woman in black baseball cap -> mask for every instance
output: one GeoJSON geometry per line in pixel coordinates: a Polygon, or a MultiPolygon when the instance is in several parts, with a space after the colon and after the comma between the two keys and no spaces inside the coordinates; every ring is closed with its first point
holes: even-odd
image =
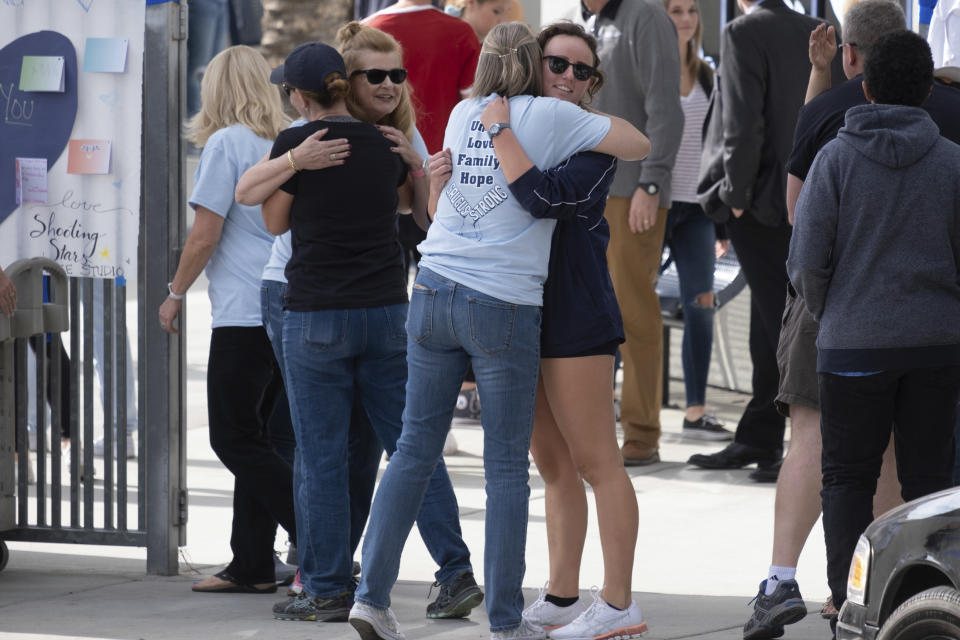
{"type": "MultiPolygon", "coordinates": [[[[298,448],[295,484],[298,505],[299,555],[303,594],[274,606],[274,616],[281,619],[345,620],[353,602],[349,474],[348,433],[355,390],[380,441],[391,454],[400,433],[406,378],[406,337],[407,293],[396,229],[399,201],[425,199],[427,186],[421,158],[399,128],[382,129],[354,117],[348,105],[354,84],[371,86],[353,108],[371,120],[380,121],[398,110],[397,90],[405,79],[399,54],[374,56],[375,66],[353,70],[349,79],[343,58],[331,46],[310,42],[295,49],[273,74],[307,123],[280,133],[265,165],[284,165],[265,185],[277,189],[263,203],[264,222],[273,234],[291,230],[292,254],[285,271],[288,283],[283,323],[284,368],[298,448]],[[320,168],[300,166],[302,144],[313,137],[312,152],[328,155],[320,168]]],[[[436,538],[437,557],[448,561],[442,571],[470,570],[469,553],[460,536],[456,501],[444,466],[435,471],[435,499],[426,501],[420,517],[423,530],[436,538]]]]}

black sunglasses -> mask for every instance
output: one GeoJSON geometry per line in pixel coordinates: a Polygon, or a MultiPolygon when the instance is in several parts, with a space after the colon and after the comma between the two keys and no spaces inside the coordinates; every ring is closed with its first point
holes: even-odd
{"type": "Polygon", "coordinates": [[[368,82],[373,85],[377,85],[383,83],[388,76],[392,83],[398,85],[403,83],[407,76],[407,70],[402,68],[395,68],[390,70],[378,69],[361,69],[353,71],[350,77],[352,78],[360,74],[365,74],[368,82]]]}
{"type": "Polygon", "coordinates": [[[281,87],[284,92],[287,96],[290,96],[292,89],[286,82],[282,82],[281,87]]]}
{"type": "Polygon", "coordinates": [[[580,81],[585,81],[593,76],[598,75],[598,71],[593,67],[583,63],[572,63],[568,60],[560,57],[548,55],[543,57],[548,63],[548,67],[552,73],[559,75],[564,73],[572,64],[573,68],[573,74],[575,78],[580,81]]]}

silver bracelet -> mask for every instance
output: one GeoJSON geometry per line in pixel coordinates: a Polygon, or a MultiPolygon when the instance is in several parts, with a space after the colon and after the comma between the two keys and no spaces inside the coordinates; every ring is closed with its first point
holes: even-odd
{"type": "Polygon", "coordinates": [[[185,294],[177,294],[173,291],[172,286],[172,282],[168,282],[168,294],[170,298],[179,301],[185,299],[185,294]]]}

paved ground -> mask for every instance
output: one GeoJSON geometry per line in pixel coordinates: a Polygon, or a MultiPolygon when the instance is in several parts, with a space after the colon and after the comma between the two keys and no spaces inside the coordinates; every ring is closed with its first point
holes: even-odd
{"type": "MultiPolygon", "coordinates": [[[[187,546],[183,548],[180,577],[144,576],[145,552],[139,549],[10,542],[11,562],[0,575],[0,639],[23,640],[82,638],[136,639],[215,638],[356,638],[348,625],[272,621],[269,608],[281,596],[203,595],[190,593],[190,582],[212,572],[227,561],[232,479],[212,454],[207,443],[202,384],[206,342],[203,286],[191,292],[190,401],[187,450],[190,511],[187,546]]],[[[769,563],[772,523],[773,485],[759,485],[747,479],[748,471],[702,472],[683,464],[691,453],[714,450],[720,445],[687,442],[679,435],[680,411],[666,408],[662,415],[665,431],[661,464],[630,471],[640,505],[641,517],[634,575],[635,596],[650,626],[649,639],[737,640],[750,610],[748,604],[769,563]]],[[[407,545],[393,604],[408,638],[488,638],[487,621],[482,607],[467,621],[428,621],[423,616],[434,568],[415,530],[407,545]]],[[[446,459],[459,500],[465,537],[473,553],[475,567],[482,567],[484,506],[481,431],[476,423],[458,421],[454,430],[462,451],[446,459]]],[[[816,527],[801,562],[799,576],[812,615],[788,628],[786,639],[819,640],[829,637],[826,625],[816,614],[826,593],[822,532],[816,527]]],[[[531,500],[527,550],[526,597],[530,603],[547,576],[542,481],[531,466],[531,500]]],[[[598,532],[592,519],[580,582],[588,598],[590,586],[602,583],[598,532]]],[[[746,399],[741,395],[711,390],[711,402],[721,416],[733,422],[746,399]]],[[[682,386],[675,382],[672,390],[679,395],[682,386]]]]}
{"type": "MultiPolygon", "coordinates": [[[[228,561],[232,478],[210,451],[207,435],[204,381],[209,340],[209,309],[203,277],[188,293],[188,401],[187,448],[190,503],[187,544],[182,550],[179,577],[146,576],[144,549],[10,542],[10,564],[0,574],[0,639],[6,640],[237,638],[357,638],[348,625],[282,622],[271,619],[270,608],[280,595],[203,595],[190,592],[190,582],[214,572],[228,561]]],[[[722,445],[684,441],[680,434],[681,411],[666,408],[661,415],[664,428],[660,464],[630,471],[641,514],[633,582],[635,596],[650,627],[649,640],[736,640],[751,610],[748,605],[766,571],[770,558],[774,488],[747,480],[748,471],[700,471],[684,464],[691,453],[715,451],[722,445]]],[[[415,530],[407,543],[393,605],[408,639],[489,638],[485,613],[481,608],[467,621],[429,621],[423,618],[434,567],[415,530]]],[[[484,498],[482,464],[482,435],[478,424],[460,420],[453,425],[461,452],[446,459],[458,498],[464,535],[481,579],[483,563],[484,498]]],[[[829,637],[828,625],[816,615],[826,594],[823,531],[816,526],[801,560],[798,577],[812,614],[786,631],[787,640],[821,640],[829,637]]],[[[525,582],[528,603],[547,578],[543,484],[532,465],[525,582]]],[[[599,538],[594,517],[590,525],[581,576],[584,595],[603,582],[599,538]]],[[[710,389],[708,405],[734,426],[747,400],[745,395],[710,389]]],[[[675,381],[671,387],[673,401],[682,403],[682,385],[675,381]]],[[[128,313],[136,318],[136,300],[131,298],[128,313]]],[[[129,477],[136,478],[135,465],[131,465],[129,477]]]]}

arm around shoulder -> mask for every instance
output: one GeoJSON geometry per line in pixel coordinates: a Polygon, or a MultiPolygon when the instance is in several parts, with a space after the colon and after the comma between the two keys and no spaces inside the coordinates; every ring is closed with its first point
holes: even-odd
{"type": "Polygon", "coordinates": [[[592,151],[603,153],[614,156],[624,161],[637,161],[645,159],[650,153],[651,147],[649,139],[635,127],[624,119],[614,116],[605,116],[610,119],[611,125],[606,135],[592,151]]]}
{"type": "Polygon", "coordinates": [[[282,190],[278,189],[264,202],[261,208],[262,215],[266,229],[273,235],[281,235],[290,229],[290,211],[293,200],[293,195],[282,190]]]}

